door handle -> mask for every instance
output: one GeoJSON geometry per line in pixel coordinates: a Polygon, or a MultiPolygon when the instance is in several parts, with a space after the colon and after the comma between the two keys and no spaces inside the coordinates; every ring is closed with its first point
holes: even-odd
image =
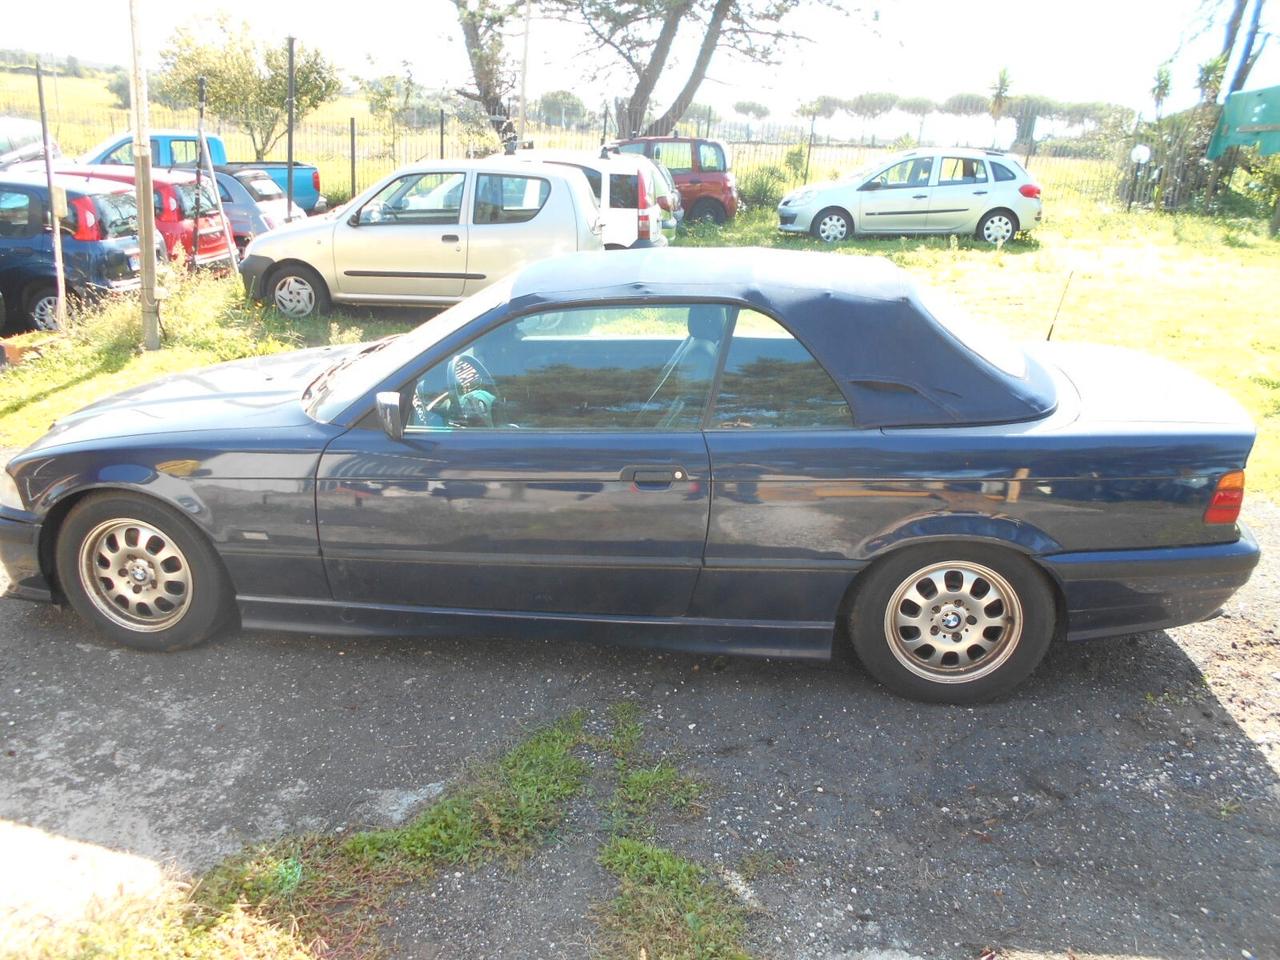
{"type": "Polygon", "coordinates": [[[914,199],[922,199],[927,198],[928,194],[918,194],[911,197],[914,199]]]}
{"type": "Polygon", "coordinates": [[[974,191],[974,195],[985,195],[989,192],[985,190],[977,190],[979,191],[974,191]]]}
{"type": "Polygon", "coordinates": [[[700,185],[702,181],[699,179],[690,179],[686,181],[689,185],[700,185]]]}
{"type": "Polygon", "coordinates": [[[624,468],[621,472],[621,479],[631,482],[640,487],[646,487],[651,489],[669,487],[672,482],[688,480],[688,471],[681,466],[672,465],[670,466],[634,466],[624,468]]]}
{"type": "Polygon", "coordinates": [[[460,242],[460,236],[456,234],[446,234],[441,237],[442,242],[447,243],[456,242],[460,242]]]}

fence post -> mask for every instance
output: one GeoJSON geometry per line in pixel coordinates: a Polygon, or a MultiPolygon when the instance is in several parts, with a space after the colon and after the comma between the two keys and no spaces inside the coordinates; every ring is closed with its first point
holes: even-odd
{"type": "Polygon", "coordinates": [[[439,116],[439,159],[443,160],[445,157],[445,116],[444,109],[440,107],[439,116]]]}
{"type": "Polygon", "coordinates": [[[602,121],[601,144],[603,145],[607,140],[608,112],[608,101],[606,100],[602,106],[602,121]]]}
{"type": "Polygon", "coordinates": [[[352,198],[356,195],[357,188],[356,183],[356,121],[354,117],[349,117],[349,124],[350,150],[350,188],[352,198]]]}
{"type": "Polygon", "coordinates": [[[806,152],[804,176],[804,183],[807,184],[809,178],[810,166],[810,162],[813,145],[816,123],[816,112],[811,118],[811,126],[808,141],[808,147],[806,152]]]}

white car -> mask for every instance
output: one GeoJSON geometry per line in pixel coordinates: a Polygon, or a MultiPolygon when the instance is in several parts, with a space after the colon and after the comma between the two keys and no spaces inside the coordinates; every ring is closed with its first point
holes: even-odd
{"type": "Polygon", "coordinates": [[[842,180],[807,186],[786,195],[778,206],[780,232],[812,235],[826,242],[837,242],[857,234],[971,233],[991,243],[1003,243],[1039,224],[1042,214],[1041,189],[1013,156],[999,151],[964,148],[932,148],[907,151],[879,160],[842,180]]]}
{"type": "Polygon", "coordinates": [[[535,149],[516,152],[513,159],[572,167],[581,171],[590,185],[601,210],[602,238],[605,248],[610,250],[664,246],[668,241],[661,231],[667,214],[658,202],[668,189],[660,172],[647,158],[621,154],[614,149],[596,154],[586,151],[535,149]]]}
{"type": "Polygon", "coordinates": [[[564,253],[602,249],[599,208],[586,179],[576,171],[543,163],[535,164],[508,159],[431,161],[399,169],[333,213],[286,226],[251,240],[239,268],[248,294],[295,318],[327,310],[331,302],[374,304],[443,305],[457,302],[531,262],[564,253]]]}

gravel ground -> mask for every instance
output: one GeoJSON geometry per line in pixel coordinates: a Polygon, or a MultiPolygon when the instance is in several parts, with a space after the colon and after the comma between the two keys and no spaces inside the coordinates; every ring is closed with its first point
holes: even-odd
{"type": "MultiPolygon", "coordinates": [[[[751,945],[761,956],[807,958],[976,957],[987,948],[1028,956],[1266,957],[1280,954],[1275,902],[1280,875],[1280,508],[1253,500],[1246,514],[1264,547],[1264,563],[1221,620],[1176,630],[1054,649],[1033,680],[1007,702],[969,709],[920,705],[887,695],[855,668],[686,656],[563,643],[471,638],[361,642],[245,633],[196,650],[161,657],[114,649],[99,642],[71,613],[0,601],[0,816],[71,848],[75,841],[140,857],[180,872],[203,869],[242,844],[289,832],[401,821],[475,757],[492,755],[528,727],[584,706],[599,724],[610,702],[633,696],[642,706],[649,750],[669,756],[706,783],[706,812],[659,823],[657,840],[714,868],[740,869],[750,853],[783,866],[747,881],[751,945]]],[[[388,942],[400,958],[586,957],[592,942],[592,911],[613,894],[612,880],[596,863],[608,783],[598,778],[555,840],[516,870],[497,865],[444,875],[399,897],[388,942]]],[[[0,869],[11,874],[16,854],[0,830],[0,869]]]]}

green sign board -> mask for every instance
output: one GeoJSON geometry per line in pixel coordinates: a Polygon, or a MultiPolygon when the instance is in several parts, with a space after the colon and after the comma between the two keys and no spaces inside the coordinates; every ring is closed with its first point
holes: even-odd
{"type": "Polygon", "coordinates": [[[1210,159],[1216,159],[1232,146],[1257,146],[1263,156],[1280,152],[1280,85],[1258,90],[1232,93],[1227,98],[1220,119],[1209,146],[1207,154],[1210,159]]]}

